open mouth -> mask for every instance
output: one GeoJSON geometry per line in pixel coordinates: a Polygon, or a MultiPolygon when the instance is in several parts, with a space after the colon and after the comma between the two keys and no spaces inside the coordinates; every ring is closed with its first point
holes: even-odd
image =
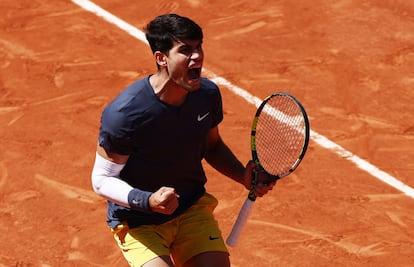
{"type": "Polygon", "coordinates": [[[193,68],[188,70],[188,76],[189,80],[196,80],[200,79],[201,73],[201,68],[193,68]]]}

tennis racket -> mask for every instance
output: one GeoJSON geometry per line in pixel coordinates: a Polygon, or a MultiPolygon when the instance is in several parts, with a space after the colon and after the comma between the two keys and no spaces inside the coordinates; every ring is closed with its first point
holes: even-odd
{"type": "Polygon", "coordinates": [[[304,156],[308,146],[310,129],[309,122],[305,109],[298,100],[288,93],[282,92],[278,92],[266,97],[258,108],[252,124],[251,139],[251,145],[252,157],[256,164],[256,168],[253,171],[253,177],[251,187],[248,196],[243,205],[239,213],[238,217],[226,242],[230,246],[236,246],[243,228],[248,219],[254,205],[256,198],[254,191],[255,186],[258,182],[260,172],[267,174],[270,178],[269,182],[273,182],[290,174],[297,168],[304,156]]]}

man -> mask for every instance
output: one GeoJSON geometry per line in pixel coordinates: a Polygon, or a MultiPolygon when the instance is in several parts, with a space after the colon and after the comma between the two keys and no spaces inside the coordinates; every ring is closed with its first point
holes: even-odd
{"type": "MultiPolygon", "coordinates": [[[[213,213],[218,201],[205,190],[206,177],[202,165],[203,159],[220,172],[246,187],[250,187],[254,162],[249,162],[245,167],[235,156],[222,140],[219,133],[218,125],[223,119],[221,96],[217,86],[209,80],[201,77],[204,56],[202,46],[203,36],[202,29],[194,22],[188,18],[173,14],[158,16],[146,26],[146,35],[157,65],[157,72],[133,83],[119,94],[103,111],[95,162],[92,174],[92,182],[94,191],[108,200],[107,221],[125,257],[131,266],[159,267],[168,266],[208,266],[225,267],[230,266],[228,253],[213,213]]],[[[275,183],[264,180],[268,177],[261,177],[254,193],[260,197],[272,189],[275,183]]]]}

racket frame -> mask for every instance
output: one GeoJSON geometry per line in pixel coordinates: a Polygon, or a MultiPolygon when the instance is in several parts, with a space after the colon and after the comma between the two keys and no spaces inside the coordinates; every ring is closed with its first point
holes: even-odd
{"type": "Polygon", "coordinates": [[[253,171],[253,177],[248,196],[244,202],[234,225],[226,241],[227,244],[232,247],[236,246],[240,237],[242,231],[252,211],[256,198],[254,191],[258,181],[259,176],[259,172],[263,172],[272,178],[273,182],[288,175],[296,169],[302,160],[306,152],[309,143],[310,133],[310,128],[307,114],[301,103],[294,97],[290,94],[285,92],[276,92],[266,97],[259,106],[255,114],[252,125],[251,136],[251,148],[252,158],[256,165],[255,169],[253,171]],[[305,135],[301,153],[296,161],[288,171],[277,175],[270,174],[260,163],[256,148],[256,130],[259,119],[259,117],[268,101],[277,96],[284,96],[290,98],[297,106],[301,112],[304,120],[305,135]]]}
{"type": "Polygon", "coordinates": [[[251,134],[251,148],[252,158],[255,162],[257,166],[257,170],[263,171],[269,176],[271,176],[275,181],[286,176],[293,172],[298,166],[302,160],[306,152],[309,143],[310,133],[309,120],[306,111],[303,106],[295,97],[290,94],[286,92],[276,92],[266,97],[262,102],[258,108],[256,112],[255,116],[253,120],[251,134]],[[276,96],[284,96],[290,98],[297,106],[301,112],[303,116],[305,127],[305,132],[304,143],[302,147],[302,150],[296,161],[289,170],[283,173],[277,175],[273,175],[268,172],[260,163],[257,152],[256,147],[256,130],[260,115],[268,101],[276,96]]]}

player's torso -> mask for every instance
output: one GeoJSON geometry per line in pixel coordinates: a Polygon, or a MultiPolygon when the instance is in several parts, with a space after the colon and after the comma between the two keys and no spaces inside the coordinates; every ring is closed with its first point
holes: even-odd
{"type": "Polygon", "coordinates": [[[131,125],[134,133],[132,137],[134,148],[129,160],[122,173],[123,178],[133,186],[150,191],[156,190],[161,186],[174,186],[180,191],[191,191],[193,186],[203,185],[206,179],[202,168],[201,161],[205,153],[207,136],[210,129],[223,115],[217,111],[219,106],[221,110],[221,101],[215,88],[203,86],[198,91],[190,93],[180,107],[172,106],[162,102],[154,95],[147,93],[136,99],[137,103],[131,103],[131,106],[140,107],[138,111],[132,107],[133,112],[140,112],[139,118],[131,125]]]}

